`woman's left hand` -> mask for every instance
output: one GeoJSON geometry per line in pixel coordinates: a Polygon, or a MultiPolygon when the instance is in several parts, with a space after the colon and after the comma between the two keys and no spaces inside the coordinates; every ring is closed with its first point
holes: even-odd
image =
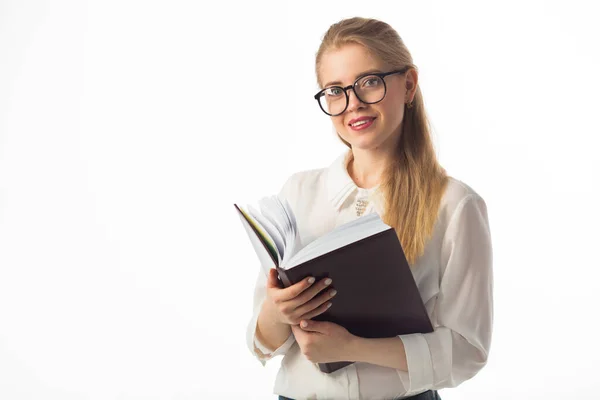
{"type": "Polygon", "coordinates": [[[348,332],[345,328],[335,323],[323,321],[304,320],[298,325],[292,325],[292,330],[302,353],[310,361],[316,363],[321,363],[343,361],[355,361],[349,359],[349,354],[353,343],[357,337],[348,332]]]}

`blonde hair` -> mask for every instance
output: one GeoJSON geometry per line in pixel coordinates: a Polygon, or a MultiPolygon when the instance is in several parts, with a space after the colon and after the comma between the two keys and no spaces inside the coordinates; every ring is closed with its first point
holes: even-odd
{"type": "MultiPolygon", "coordinates": [[[[431,237],[438,214],[440,204],[448,182],[446,171],[441,167],[437,160],[430,134],[430,129],[420,89],[418,84],[411,108],[405,107],[401,136],[394,160],[388,165],[380,183],[380,190],[385,200],[385,210],[382,220],[395,229],[408,261],[412,265],[423,254],[426,242],[431,237]]],[[[343,20],[332,25],[325,34],[316,56],[316,75],[320,86],[319,70],[322,57],[326,51],[338,49],[347,44],[358,44],[363,46],[373,55],[377,57],[391,68],[398,69],[408,66],[418,71],[409,52],[398,33],[389,24],[376,20],[357,17],[343,20]]],[[[337,135],[350,148],[350,144],[337,135]]]]}

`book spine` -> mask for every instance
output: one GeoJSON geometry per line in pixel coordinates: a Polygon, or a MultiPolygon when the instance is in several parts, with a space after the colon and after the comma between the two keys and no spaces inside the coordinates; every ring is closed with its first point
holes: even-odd
{"type": "Polygon", "coordinates": [[[354,363],[355,362],[346,361],[342,361],[342,362],[320,363],[318,363],[319,368],[321,372],[329,374],[345,367],[350,365],[354,363]]]}
{"type": "Polygon", "coordinates": [[[294,282],[291,282],[285,270],[279,267],[277,267],[277,271],[282,282],[284,286],[284,287],[288,287],[294,284],[294,282]]]}

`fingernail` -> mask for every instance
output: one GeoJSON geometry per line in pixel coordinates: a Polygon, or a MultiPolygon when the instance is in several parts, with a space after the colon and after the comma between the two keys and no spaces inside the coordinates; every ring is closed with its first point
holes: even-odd
{"type": "Polygon", "coordinates": [[[327,278],[324,283],[325,283],[326,286],[331,284],[332,282],[333,281],[329,278],[327,278]]]}
{"type": "Polygon", "coordinates": [[[306,328],[308,324],[307,323],[306,321],[302,321],[301,323],[301,327],[306,328]]]}
{"type": "Polygon", "coordinates": [[[332,290],[330,293],[330,297],[332,297],[336,295],[337,293],[337,291],[336,290],[332,290]]]}
{"type": "Polygon", "coordinates": [[[311,277],[308,279],[308,283],[311,284],[315,282],[315,278],[314,277],[311,277]]]}
{"type": "Polygon", "coordinates": [[[326,307],[329,308],[332,306],[332,303],[328,303],[326,307]]]}

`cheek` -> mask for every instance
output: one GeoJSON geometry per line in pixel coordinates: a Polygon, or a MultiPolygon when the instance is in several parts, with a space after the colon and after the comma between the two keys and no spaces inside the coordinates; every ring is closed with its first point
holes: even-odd
{"type": "Polygon", "coordinates": [[[343,117],[339,116],[341,117],[332,117],[332,121],[335,128],[337,132],[341,132],[345,127],[344,126],[343,117]]]}
{"type": "Polygon", "coordinates": [[[384,105],[383,113],[385,117],[385,124],[393,129],[395,129],[402,121],[404,112],[403,103],[398,101],[390,101],[384,105]]]}

